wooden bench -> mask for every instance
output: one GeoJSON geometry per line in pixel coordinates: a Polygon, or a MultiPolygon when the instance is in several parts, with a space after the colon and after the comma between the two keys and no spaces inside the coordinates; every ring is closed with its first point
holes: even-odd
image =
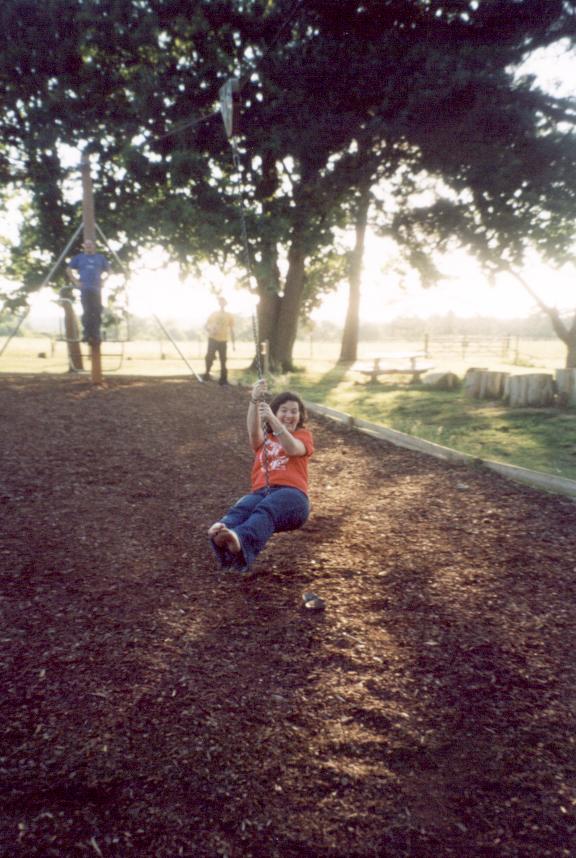
{"type": "Polygon", "coordinates": [[[372,356],[365,360],[357,363],[352,367],[353,371],[358,372],[368,377],[368,382],[376,382],[380,376],[393,375],[411,375],[411,384],[420,380],[421,375],[433,369],[433,364],[426,360],[426,354],[422,352],[416,353],[384,353],[372,356]]]}

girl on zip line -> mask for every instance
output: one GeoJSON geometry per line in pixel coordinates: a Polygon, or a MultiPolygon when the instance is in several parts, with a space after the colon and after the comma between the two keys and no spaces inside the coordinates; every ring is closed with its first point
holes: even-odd
{"type": "Polygon", "coordinates": [[[211,545],[222,568],[247,572],[274,532],[291,531],[302,527],[309,515],[308,482],[308,460],[315,450],[310,430],[305,429],[306,411],[301,398],[290,390],[279,394],[268,405],[263,398],[266,388],[266,379],[260,379],[253,385],[247,415],[247,426],[249,441],[255,455],[251,475],[251,493],[240,498],[223,517],[208,529],[211,545]]]}

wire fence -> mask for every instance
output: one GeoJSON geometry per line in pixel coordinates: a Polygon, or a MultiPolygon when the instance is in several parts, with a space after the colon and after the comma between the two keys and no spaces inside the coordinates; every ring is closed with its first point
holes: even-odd
{"type": "Polygon", "coordinates": [[[558,338],[521,337],[516,335],[494,336],[456,336],[452,335],[434,336],[424,335],[422,343],[422,351],[428,356],[440,359],[456,359],[463,364],[471,359],[484,361],[489,367],[496,363],[522,367],[553,365],[559,367],[563,366],[565,358],[565,347],[558,338]]]}
{"type": "MultiPolygon", "coordinates": [[[[534,369],[549,371],[565,366],[566,349],[558,338],[533,338],[514,336],[423,336],[411,338],[387,337],[377,341],[361,341],[358,347],[358,359],[362,360],[378,354],[394,355],[420,353],[438,369],[463,374],[469,367],[523,371],[534,369]]],[[[176,336],[173,341],[160,331],[157,339],[133,340],[122,338],[104,340],[102,344],[103,371],[141,374],[190,373],[187,361],[196,372],[203,370],[207,341],[202,335],[187,339],[176,336]]],[[[68,344],[59,336],[16,336],[9,342],[0,359],[0,372],[58,372],[68,370],[68,344]]],[[[294,363],[307,368],[324,368],[337,362],[340,354],[340,342],[317,339],[311,336],[296,340],[293,352],[294,363]]],[[[254,342],[246,339],[237,341],[234,349],[229,343],[228,363],[231,370],[245,369],[254,359],[254,342]]],[[[7,337],[0,336],[0,348],[6,343],[7,337]]],[[[83,346],[88,361],[88,348],[83,346]]]]}
{"type": "MultiPolygon", "coordinates": [[[[359,360],[378,354],[420,353],[441,368],[453,367],[454,371],[465,366],[484,367],[488,369],[503,366],[523,368],[539,368],[552,369],[563,367],[565,363],[566,349],[563,343],[555,337],[546,338],[538,337],[467,335],[435,335],[423,334],[419,337],[387,337],[379,341],[359,342],[358,355],[359,360]]],[[[336,343],[315,342],[313,336],[308,342],[298,341],[295,350],[295,359],[305,360],[327,358],[337,361],[341,347],[336,343]]]]}

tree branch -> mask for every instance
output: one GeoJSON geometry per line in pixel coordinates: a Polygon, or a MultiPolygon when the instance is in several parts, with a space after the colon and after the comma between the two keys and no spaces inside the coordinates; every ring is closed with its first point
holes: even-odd
{"type": "Polygon", "coordinates": [[[545,303],[520,274],[513,270],[511,266],[508,265],[503,268],[507,273],[511,274],[524,288],[536,302],[543,312],[547,314],[551,321],[556,334],[564,343],[568,344],[570,340],[570,332],[560,317],[558,310],[554,307],[551,307],[545,303]]]}

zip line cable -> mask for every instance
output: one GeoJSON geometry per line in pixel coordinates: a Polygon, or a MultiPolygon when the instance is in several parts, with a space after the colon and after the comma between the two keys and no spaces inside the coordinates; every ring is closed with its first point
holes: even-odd
{"type": "Polygon", "coordinates": [[[195,371],[182,352],[163,324],[157,316],[153,314],[154,319],[165,335],[172,344],[182,359],[186,364],[197,380],[201,383],[203,383],[201,378],[195,371]]]}
{"type": "MultiPolygon", "coordinates": [[[[270,43],[268,44],[258,60],[255,64],[245,76],[238,79],[239,93],[243,90],[250,78],[258,69],[258,67],[270,53],[272,49],[278,41],[283,31],[291,22],[299,10],[304,4],[304,0],[296,0],[286,17],[279,27],[270,43]]],[[[159,135],[154,135],[148,138],[140,145],[142,146],[162,140],[175,135],[187,129],[196,127],[213,118],[221,112],[220,108],[202,117],[191,117],[187,120],[183,120],[181,123],[159,135]]],[[[219,93],[223,90],[221,86],[219,93]]]]}
{"type": "MultiPolygon", "coordinates": [[[[236,140],[236,133],[238,125],[238,120],[234,113],[239,110],[239,102],[234,100],[235,88],[228,87],[226,93],[230,100],[228,106],[230,115],[227,117],[227,111],[223,110],[224,119],[232,150],[234,166],[237,172],[240,195],[240,204],[239,208],[240,216],[242,239],[244,247],[245,263],[250,279],[255,279],[254,275],[244,208],[244,195],[240,160],[236,140]]],[[[264,376],[261,360],[261,345],[258,324],[257,311],[255,307],[252,311],[252,329],[255,348],[255,359],[258,378],[263,380],[264,376]]],[[[263,434],[262,457],[262,464],[265,481],[265,493],[270,494],[270,477],[269,454],[267,443],[269,435],[268,424],[264,421],[262,427],[263,434]]]]}
{"type": "MultiPolygon", "coordinates": [[[[220,108],[202,117],[191,117],[160,135],[148,137],[136,148],[141,148],[175,135],[190,128],[197,127],[222,113],[233,152],[233,160],[241,184],[241,165],[235,138],[238,127],[228,128],[226,116],[221,103],[220,108]]],[[[239,95],[257,69],[259,64],[268,56],[283,32],[304,4],[304,0],[296,0],[292,7],[255,65],[242,79],[229,79],[219,90],[221,101],[225,92],[234,101],[239,95]]],[[[242,237],[247,269],[251,278],[254,276],[245,217],[243,193],[241,188],[241,201],[240,210],[242,237]]],[[[256,311],[252,312],[253,333],[256,351],[256,368],[260,380],[264,377],[261,360],[261,346],[256,311]]],[[[42,284],[41,288],[50,284],[51,278],[80,232],[83,226],[82,222],[68,243],[42,284]]],[[[107,247],[114,256],[127,280],[128,276],[124,267],[97,224],[96,228],[107,247]]],[[[154,318],[166,333],[159,319],[154,318]]],[[[0,353],[2,354],[8,343],[5,343],[0,353]]],[[[190,366],[196,378],[201,379],[190,366]]],[[[19,321],[18,329],[25,316],[19,321]]],[[[19,147],[15,147],[17,154],[19,147]]],[[[188,362],[183,358],[189,367],[188,362]]]]}
{"type": "MultiPolygon", "coordinates": [[[[191,117],[174,126],[161,134],[148,136],[144,139],[142,143],[132,148],[139,149],[178,134],[190,128],[196,127],[212,119],[220,113],[220,109],[217,109],[204,116],[196,117],[191,117]]],[[[304,0],[297,0],[268,45],[253,68],[245,76],[243,80],[239,80],[239,85],[240,91],[245,87],[250,78],[257,70],[259,65],[268,55],[280,37],[283,31],[295,16],[300,7],[304,6],[304,0]]],[[[28,156],[27,151],[20,151],[18,145],[12,144],[16,153],[26,159],[22,164],[25,169],[28,156]]]]}
{"type": "MultiPolygon", "coordinates": [[[[240,190],[240,215],[242,239],[244,250],[246,268],[251,279],[256,279],[254,275],[246,222],[241,165],[236,139],[238,129],[239,95],[260,64],[269,54],[286,28],[304,4],[304,0],[296,0],[255,66],[242,78],[231,78],[222,85],[219,90],[220,108],[204,117],[190,119],[163,134],[147,140],[148,143],[164,139],[189,128],[196,127],[221,113],[232,150],[234,166],[238,175],[240,190]]],[[[264,378],[261,356],[261,345],[258,326],[257,311],[252,311],[252,326],[255,349],[255,360],[258,379],[264,378]]]]}
{"type": "MultiPolygon", "coordinates": [[[[305,0],[296,0],[292,8],[289,12],[286,18],[280,26],[271,42],[268,45],[256,64],[255,70],[257,69],[259,64],[266,58],[279,39],[283,31],[293,19],[300,8],[300,7],[304,5],[305,0]]],[[[243,89],[249,78],[247,77],[244,81],[240,83],[240,89],[243,89]]],[[[253,69],[250,74],[254,73],[253,69]]]]}
{"type": "Polygon", "coordinates": [[[198,126],[220,114],[220,110],[218,109],[203,117],[197,118],[191,118],[170,129],[162,134],[146,138],[144,142],[140,145],[143,146],[152,143],[157,142],[180,133],[185,130],[198,126]]]}
{"type": "MultiPolygon", "coordinates": [[[[245,263],[250,279],[256,279],[254,273],[248,235],[245,212],[244,199],[244,195],[241,176],[241,166],[235,137],[231,137],[230,141],[233,154],[233,162],[239,178],[240,200],[239,211],[240,217],[242,241],[244,249],[245,263]]],[[[261,344],[259,334],[257,314],[255,308],[252,312],[252,324],[256,355],[255,353],[257,374],[260,379],[264,378],[261,360],[261,344]]]]}
{"type": "MultiPolygon", "coordinates": [[[[268,55],[279,39],[283,31],[293,19],[298,11],[304,4],[304,0],[296,0],[272,40],[268,45],[255,66],[245,78],[231,78],[220,88],[219,93],[221,101],[220,108],[226,132],[231,146],[234,166],[238,176],[240,192],[240,203],[239,207],[242,239],[244,250],[246,268],[251,279],[255,279],[247,230],[240,158],[236,139],[239,128],[239,97],[242,90],[259,65],[268,55]]],[[[259,379],[264,378],[261,357],[261,345],[259,333],[257,313],[254,309],[252,315],[252,326],[255,349],[255,358],[257,374],[259,379]]]]}

